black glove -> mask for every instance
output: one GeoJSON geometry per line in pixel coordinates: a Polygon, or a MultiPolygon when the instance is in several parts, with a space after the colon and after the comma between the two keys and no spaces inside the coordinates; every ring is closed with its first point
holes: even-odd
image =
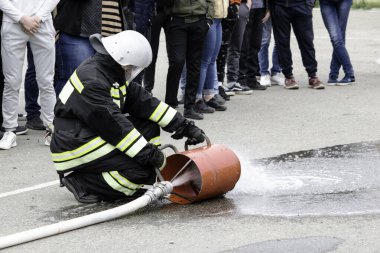
{"type": "Polygon", "coordinates": [[[213,23],[213,19],[211,18],[206,18],[206,24],[207,22],[209,29],[211,27],[213,23]]]}
{"type": "Polygon", "coordinates": [[[186,142],[187,145],[195,145],[199,143],[202,143],[205,139],[203,130],[202,130],[196,126],[195,125],[193,121],[190,121],[186,120],[183,125],[179,127],[176,131],[171,137],[174,139],[181,139],[184,137],[188,137],[188,139],[186,142]]]}
{"type": "Polygon", "coordinates": [[[166,157],[164,153],[158,148],[156,146],[152,145],[152,149],[151,156],[149,160],[149,164],[153,166],[155,168],[159,169],[160,171],[165,167],[166,163],[166,157]]]}
{"type": "Polygon", "coordinates": [[[228,7],[228,12],[227,19],[237,19],[239,15],[239,5],[237,4],[233,4],[228,7]]]}

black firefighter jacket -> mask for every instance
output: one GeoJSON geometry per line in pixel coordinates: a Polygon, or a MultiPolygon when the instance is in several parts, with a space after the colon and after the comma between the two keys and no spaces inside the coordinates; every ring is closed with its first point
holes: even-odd
{"type": "Polygon", "coordinates": [[[149,120],[156,123],[166,131],[173,132],[185,121],[184,117],[165,103],[153,97],[138,84],[133,82],[126,83],[124,70],[110,57],[96,53],[93,57],[82,63],[72,75],[59,95],[55,109],[55,129],[50,146],[52,159],[59,174],[78,169],[91,172],[100,172],[123,169],[126,163],[132,160],[142,166],[147,165],[154,149],[150,141],[145,139],[124,114],[128,114],[137,118],[149,120]]]}

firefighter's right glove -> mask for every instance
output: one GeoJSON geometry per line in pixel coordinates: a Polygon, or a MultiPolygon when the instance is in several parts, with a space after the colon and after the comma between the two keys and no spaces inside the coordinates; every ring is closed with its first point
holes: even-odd
{"type": "Polygon", "coordinates": [[[175,133],[171,136],[174,139],[182,139],[183,137],[187,137],[186,144],[189,145],[195,145],[201,143],[205,140],[203,130],[202,130],[196,126],[195,125],[193,121],[190,121],[186,120],[184,124],[177,129],[175,133]]]}

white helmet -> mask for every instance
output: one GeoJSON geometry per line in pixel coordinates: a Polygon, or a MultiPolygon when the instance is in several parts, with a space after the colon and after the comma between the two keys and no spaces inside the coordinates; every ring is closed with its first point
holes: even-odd
{"type": "Polygon", "coordinates": [[[135,77],[145,68],[148,67],[152,60],[152,52],[151,47],[147,39],[141,34],[135,31],[127,30],[111,36],[103,38],[99,34],[91,35],[90,40],[91,44],[97,52],[105,54],[109,54],[115,61],[123,67],[129,66],[133,67],[128,76],[126,81],[131,81],[135,77]]]}

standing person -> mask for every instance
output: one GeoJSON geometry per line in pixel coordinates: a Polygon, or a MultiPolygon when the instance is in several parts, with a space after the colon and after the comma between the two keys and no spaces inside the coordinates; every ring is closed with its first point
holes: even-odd
{"type": "Polygon", "coordinates": [[[11,1],[5,0],[0,0],[0,8],[4,13],[2,25],[2,42],[1,46],[2,56],[2,61],[7,63],[3,65],[4,76],[3,113],[3,126],[6,132],[0,142],[0,149],[9,149],[16,146],[16,135],[14,132],[17,128],[19,92],[22,80],[22,70],[27,44],[29,42],[33,53],[36,71],[36,77],[39,87],[43,121],[46,128],[52,123],[54,116],[54,107],[56,99],[53,85],[55,56],[54,41],[55,43],[55,31],[53,25],[51,13],[57,4],[59,0],[52,0],[48,1],[40,0],[36,1],[20,0],[11,1]]]}
{"type": "Polygon", "coordinates": [[[166,41],[169,61],[169,65],[167,77],[166,88],[165,102],[174,108],[178,107],[177,95],[178,91],[180,77],[185,61],[187,66],[187,78],[185,91],[184,110],[184,116],[193,119],[203,119],[203,115],[194,110],[196,96],[200,74],[200,65],[205,37],[209,28],[213,22],[214,0],[198,0],[194,1],[182,0],[175,0],[168,10],[170,17],[170,21],[168,24],[166,41]]]}
{"type": "Polygon", "coordinates": [[[104,38],[97,34],[91,36],[90,41],[96,51],[95,55],[81,64],[72,75],[60,94],[55,109],[55,131],[52,136],[51,149],[53,162],[64,186],[73,193],[75,198],[81,203],[93,203],[118,199],[133,200],[145,192],[142,186],[155,183],[156,176],[156,169],[163,168],[166,163],[166,157],[158,147],[159,141],[160,127],[167,132],[173,133],[172,138],[177,139],[188,137],[187,144],[194,145],[204,141],[203,131],[187,120],[175,110],[151,95],[140,85],[131,81],[151,62],[152,54],[149,43],[145,37],[136,31],[123,31],[123,32],[104,38]]]}
{"type": "Polygon", "coordinates": [[[214,21],[209,30],[206,36],[205,42],[202,55],[200,74],[200,78],[196,97],[195,110],[199,113],[213,113],[215,110],[220,111],[224,111],[228,108],[222,104],[226,102],[221,102],[215,97],[218,90],[217,74],[216,59],[218,55],[222,40],[222,31],[221,20],[227,16],[228,0],[214,0],[214,21]]]}
{"type": "Polygon", "coordinates": [[[320,0],[320,8],[323,20],[330,37],[333,48],[333,52],[330,67],[330,71],[327,85],[346,85],[355,83],[355,79],[354,70],[347,50],[345,44],[346,30],[348,18],[352,3],[352,0],[336,0],[332,1],[328,0],[320,0]],[[343,78],[338,81],[339,71],[342,66],[345,74],[343,78]]]}
{"type": "Polygon", "coordinates": [[[291,29],[292,27],[296,37],[301,54],[303,64],[305,68],[309,78],[308,82],[310,87],[314,89],[324,89],[324,85],[317,76],[317,63],[315,55],[315,50],[313,42],[314,38],[313,25],[313,20],[312,12],[314,4],[314,0],[273,0],[270,5],[273,28],[275,40],[278,49],[281,68],[285,78],[285,89],[298,89],[299,87],[293,75],[293,67],[292,54],[290,46],[290,41],[291,29]]]}
{"type": "Polygon", "coordinates": [[[128,24],[123,10],[127,10],[127,5],[126,1],[114,0],[93,0],[89,1],[63,0],[57,5],[57,14],[54,20],[54,25],[57,31],[59,31],[56,46],[56,69],[54,85],[57,97],[72,73],[84,60],[92,56],[95,52],[91,46],[89,40],[90,34],[100,33],[104,36],[115,34],[129,28],[133,24],[128,24]]]}
{"type": "Polygon", "coordinates": [[[247,24],[245,29],[239,65],[239,82],[243,87],[245,86],[253,90],[264,90],[267,88],[261,85],[257,80],[255,76],[259,74],[259,67],[258,54],[260,50],[261,44],[262,35],[263,27],[263,20],[265,16],[268,11],[266,4],[263,0],[253,0],[249,16],[249,20],[247,24]]]}
{"type": "Polygon", "coordinates": [[[284,85],[284,79],[281,73],[281,68],[279,62],[278,51],[275,43],[272,54],[272,67],[269,72],[269,56],[268,51],[271,39],[272,27],[272,23],[270,17],[266,18],[268,19],[263,20],[263,32],[262,36],[261,47],[258,55],[259,57],[259,62],[261,78],[260,79],[260,84],[264,86],[270,86],[273,84],[284,85]]]}
{"type": "Polygon", "coordinates": [[[222,19],[222,42],[217,59],[217,68],[218,84],[219,94],[226,100],[230,100],[229,95],[226,94],[222,86],[225,78],[225,69],[228,50],[232,34],[239,17],[239,7],[242,1],[238,0],[229,0],[228,13],[227,17],[222,19]]]}
{"type": "Polygon", "coordinates": [[[238,82],[239,72],[239,61],[241,54],[241,49],[243,41],[244,33],[248,21],[251,5],[252,4],[251,0],[242,0],[239,9],[239,17],[235,26],[232,33],[230,43],[227,54],[227,82],[225,85],[226,93],[229,95],[239,94],[248,95],[252,94],[252,90],[245,87],[241,87],[238,82]]]}
{"type": "MultiPolygon", "coordinates": [[[[2,65],[1,54],[1,49],[0,52],[0,125],[1,127],[3,122],[2,109],[2,102],[4,86],[4,78],[2,65]]],[[[0,26],[2,23],[3,12],[1,11],[0,11],[0,26]]],[[[4,133],[3,133],[0,128],[0,139],[2,138],[4,133]]],[[[1,32],[0,34],[0,45],[1,43],[1,32]]]]}
{"type": "Polygon", "coordinates": [[[152,20],[151,32],[149,40],[151,45],[152,49],[153,56],[152,61],[148,68],[145,69],[144,74],[143,81],[143,85],[146,90],[151,93],[154,87],[155,81],[155,76],[156,64],[158,53],[159,48],[160,36],[162,28],[166,34],[166,26],[169,17],[166,12],[165,8],[167,4],[167,0],[157,0],[156,5],[155,14],[152,20]]]}

